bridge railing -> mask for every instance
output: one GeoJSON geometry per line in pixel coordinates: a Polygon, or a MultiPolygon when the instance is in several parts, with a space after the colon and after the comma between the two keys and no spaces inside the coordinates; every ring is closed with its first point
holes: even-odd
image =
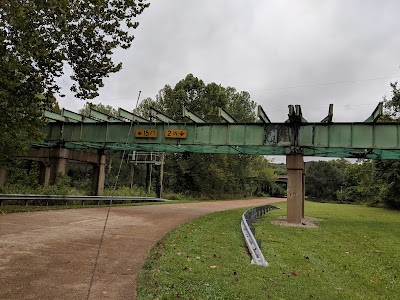
{"type": "Polygon", "coordinates": [[[255,235],[255,229],[253,224],[256,220],[260,218],[266,213],[272,210],[279,209],[278,207],[271,205],[266,205],[258,207],[252,208],[246,211],[242,216],[241,226],[242,232],[250,254],[252,258],[251,263],[263,266],[268,266],[268,263],[265,258],[260,248],[261,242],[256,240],[255,235]]]}
{"type": "Polygon", "coordinates": [[[79,202],[83,205],[89,202],[100,204],[100,201],[104,201],[107,202],[112,201],[116,203],[129,201],[134,202],[166,202],[171,200],[166,200],[161,198],[149,197],[123,196],[71,196],[51,195],[17,194],[0,194],[0,205],[3,206],[6,202],[10,201],[19,202],[23,202],[26,206],[32,203],[36,205],[48,205],[52,203],[59,203],[67,205],[74,201],[79,202]]]}

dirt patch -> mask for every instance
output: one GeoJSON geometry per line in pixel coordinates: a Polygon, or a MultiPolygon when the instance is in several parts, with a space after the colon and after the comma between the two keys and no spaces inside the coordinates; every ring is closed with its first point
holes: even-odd
{"type": "Polygon", "coordinates": [[[320,219],[315,218],[311,217],[307,217],[303,218],[302,219],[300,224],[288,223],[285,216],[281,217],[280,217],[276,220],[271,222],[273,223],[272,224],[281,226],[292,227],[312,228],[317,228],[320,227],[316,224],[322,220],[320,219]]]}

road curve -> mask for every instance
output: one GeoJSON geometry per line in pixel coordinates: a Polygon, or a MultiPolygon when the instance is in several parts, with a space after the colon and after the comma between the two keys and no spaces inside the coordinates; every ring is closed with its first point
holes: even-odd
{"type": "MultiPolygon", "coordinates": [[[[90,279],[106,215],[107,208],[73,209],[42,212],[9,214],[0,216],[0,299],[74,299],[86,299],[90,279]]],[[[275,198],[177,204],[168,204],[145,206],[112,207],[111,210],[89,299],[136,299],[136,277],[149,251],[154,243],[175,227],[190,220],[213,212],[243,207],[257,206],[287,200],[275,198]]]]}

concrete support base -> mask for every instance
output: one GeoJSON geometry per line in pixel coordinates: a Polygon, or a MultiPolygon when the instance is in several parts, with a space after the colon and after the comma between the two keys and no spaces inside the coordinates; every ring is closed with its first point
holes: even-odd
{"type": "Polygon", "coordinates": [[[38,162],[39,164],[39,184],[45,187],[46,187],[49,185],[51,174],[51,167],[49,162],[38,162]]]}
{"type": "Polygon", "coordinates": [[[105,168],[106,156],[99,153],[98,158],[98,163],[94,164],[92,164],[93,168],[92,181],[92,193],[95,195],[100,195],[104,192],[105,174],[105,168]]]}
{"type": "Polygon", "coordinates": [[[0,166],[0,187],[3,187],[5,184],[7,176],[7,172],[6,169],[0,166]]]}
{"type": "MultiPolygon", "coordinates": [[[[102,194],[104,190],[105,174],[105,166],[106,158],[104,154],[80,150],[73,150],[65,148],[31,148],[26,156],[20,157],[24,159],[39,162],[40,170],[39,182],[44,186],[55,183],[59,174],[66,174],[66,167],[68,160],[90,163],[93,167],[92,186],[92,192],[94,195],[98,195],[102,194]]],[[[1,185],[1,168],[0,170],[0,187],[1,185]]]]}
{"type": "Polygon", "coordinates": [[[304,181],[305,177],[303,155],[298,154],[286,155],[286,162],[288,175],[287,198],[287,222],[299,224],[304,216],[304,181]]]}
{"type": "Polygon", "coordinates": [[[51,169],[50,180],[51,184],[53,184],[57,181],[57,177],[60,175],[65,175],[66,171],[67,159],[62,157],[54,157],[56,158],[51,158],[51,169]]]}

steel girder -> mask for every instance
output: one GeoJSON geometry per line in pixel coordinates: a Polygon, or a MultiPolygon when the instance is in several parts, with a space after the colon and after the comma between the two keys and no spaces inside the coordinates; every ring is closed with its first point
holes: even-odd
{"type": "Polygon", "coordinates": [[[328,157],[400,159],[400,124],[394,123],[234,123],[154,123],[136,122],[132,124],[132,129],[130,122],[117,122],[84,123],[77,123],[51,122],[43,127],[43,132],[47,135],[44,141],[36,146],[48,146],[61,145],[65,147],[77,149],[90,148],[120,150],[134,150],[178,152],[216,153],[267,155],[284,155],[294,153],[300,153],[306,156],[324,156],[328,157]],[[151,130],[157,130],[157,137],[146,138],[135,136],[136,130],[151,130]],[[187,131],[187,137],[183,139],[167,137],[167,130],[187,131]]]}

